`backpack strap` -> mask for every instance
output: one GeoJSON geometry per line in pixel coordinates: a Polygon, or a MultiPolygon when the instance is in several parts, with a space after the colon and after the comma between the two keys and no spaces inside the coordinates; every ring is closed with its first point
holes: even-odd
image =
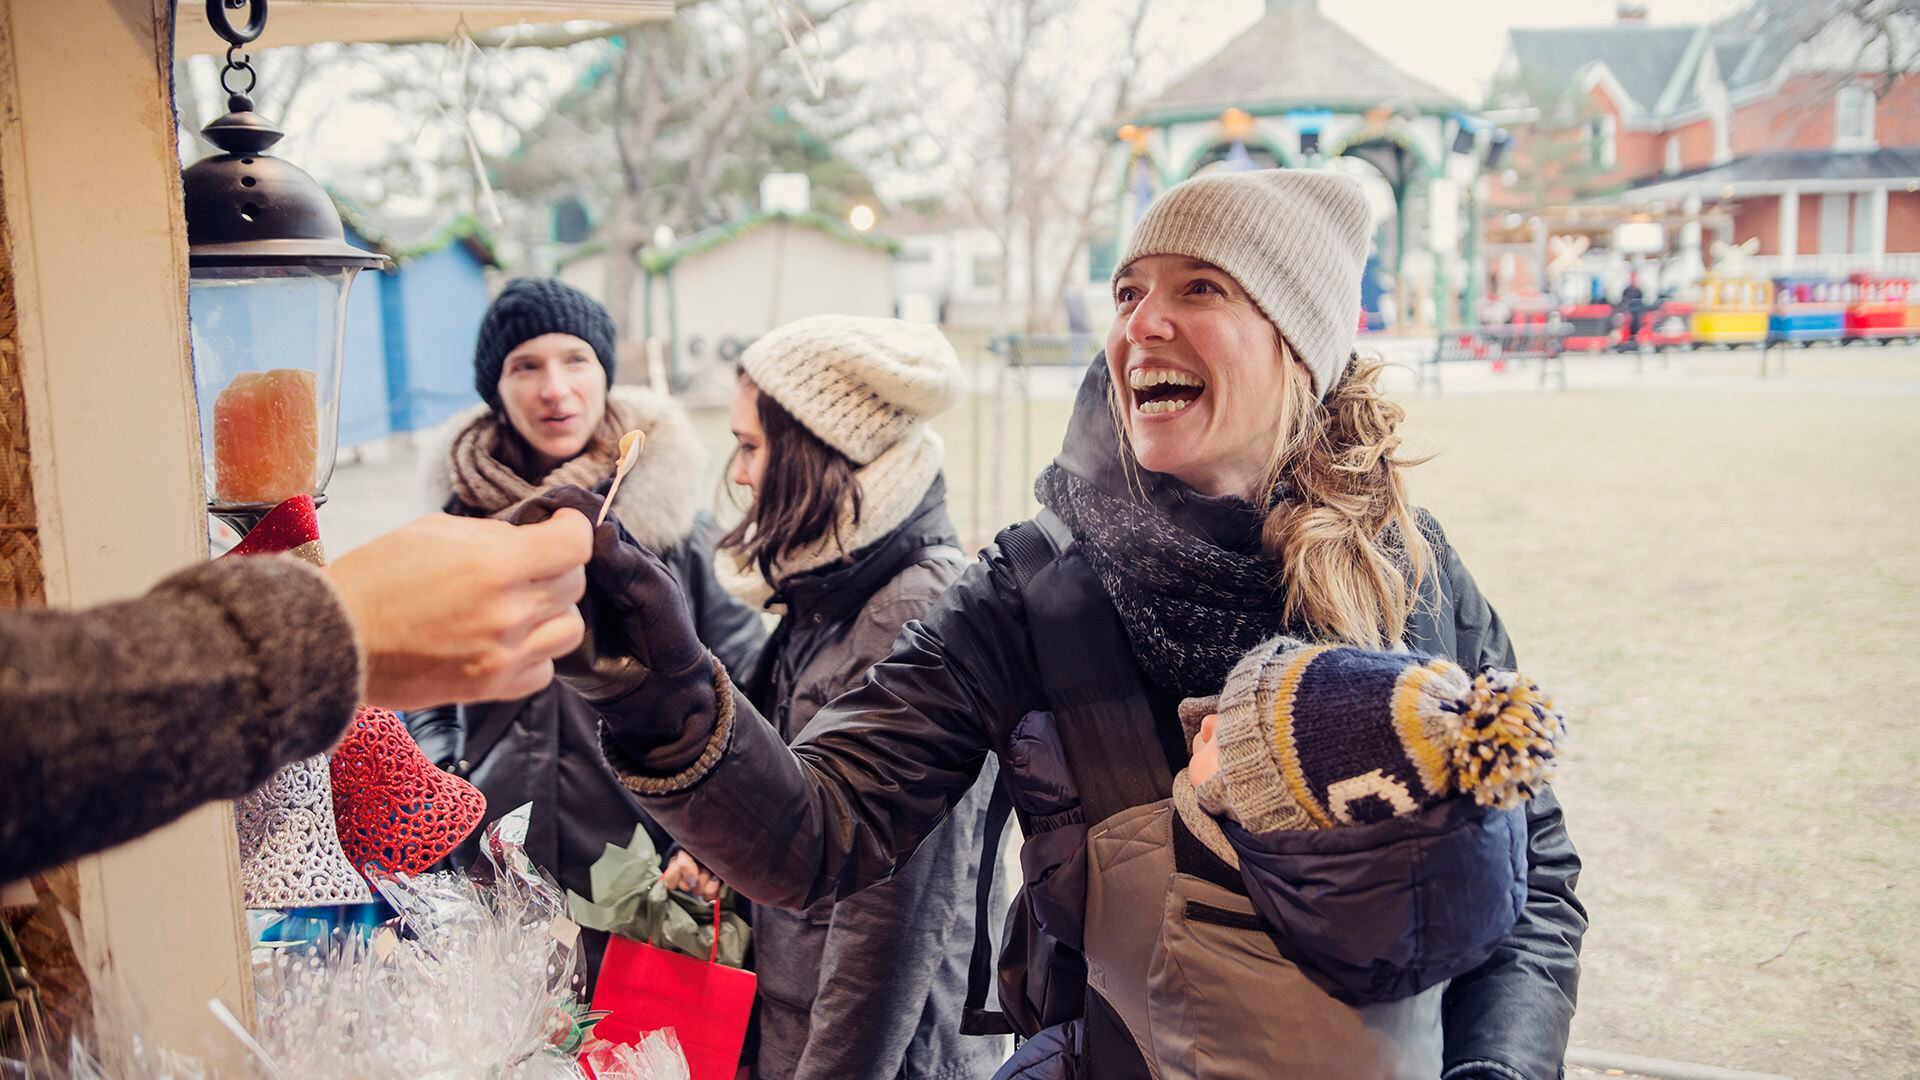
{"type": "Polygon", "coordinates": [[[1149,704],[1140,692],[1144,682],[1119,618],[1097,576],[1077,552],[1067,551],[1044,571],[1037,587],[1025,592],[1024,601],[1032,637],[1040,654],[1038,667],[1045,695],[1053,711],[1066,763],[1077,791],[1089,827],[1128,809],[1171,796],[1172,772],[1149,704]]]}
{"type": "MultiPolygon", "coordinates": [[[[986,995],[993,982],[993,959],[990,902],[1004,830],[1011,813],[1011,796],[1004,771],[998,778],[988,806],[975,895],[975,931],[960,1029],[964,1035],[1005,1035],[1014,1033],[1003,1012],[986,1008],[986,995]]],[[[1057,557],[1070,538],[1064,523],[1044,508],[1036,518],[1004,529],[995,541],[1008,559],[1023,594],[1034,577],[1057,557]]]]}
{"type": "MultiPolygon", "coordinates": [[[[1070,546],[1071,534],[1059,517],[1044,509],[1032,520],[1006,529],[996,541],[1010,560],[1022,593],[1041,680],[1086,821],[1090,826],[1128,809],[1170,796],[1172,775],[1149,706],[1137,690],[1143,684],[1122,626],[1097,578],[1070,546]]],[[[994,816],[995,803],[1009,799],[1004,773],[989,806],[988,832],[977,890],[976,934],[966,1004],[968,1023],[988,1024],[993,1017],[1005,1029],[1004,1017],[982,1009],[991,975],[991,946],[984,916],[1008,806],[994,816]]]]}

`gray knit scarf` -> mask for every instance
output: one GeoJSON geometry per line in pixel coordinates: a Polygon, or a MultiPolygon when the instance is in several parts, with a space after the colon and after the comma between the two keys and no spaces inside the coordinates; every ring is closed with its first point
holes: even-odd
{"type": "Polygon", "coordinates": [[[1278,565],[1258,549],[1246,553],[1230,550],[1179,526],[1149,501],[1118,498],[1055,465],[1043,470],[1035,487],[1038,500],[1066,523],[1120,615],[1136,659],[1151,682],[1180,698],[1217,694],[1235,664],[1256,645],[1286,629],[1282,615],[1284,595],[1278,565]]]}

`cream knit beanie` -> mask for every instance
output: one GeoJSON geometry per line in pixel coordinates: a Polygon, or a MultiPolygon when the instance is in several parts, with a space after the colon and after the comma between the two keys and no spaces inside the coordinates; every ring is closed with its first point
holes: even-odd
{"type": "Polygon", "coordinates": [[[959,399],[962,372],[954,349],[937,327],[887,318],[823,315],[798,319],[761,336],[743,352],[741,363],[750,379],[812,433],[862,467],[959,399]]]}
{"type": "Polygon", "coordinates": [[[1360,183],[1349,177],[1321,170],[1274,169],[1209,175],[1184,181],[1157,197],[1138,224],[1114,275],[1142,257],[1175,254],[1208,262],[1232,276],[1248,293],[1312,373],[1316,393],[1324,400],[1348,362],[1359,319],[1361,278],[1372,235],[1372,212],[1360,183]]]}

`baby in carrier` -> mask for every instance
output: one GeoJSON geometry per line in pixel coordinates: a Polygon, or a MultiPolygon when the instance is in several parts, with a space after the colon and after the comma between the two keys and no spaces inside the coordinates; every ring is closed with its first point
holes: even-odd
{"type": "Polygon", "coordinates": [[[1382,1075],[1437,1077],[1441,1071],[1441,998],[1448,980],[1477,966],[1508,933],[1525,901],[1525,824],[1515,809],[1548,780],[1564,721],[1549,698],[1517,672],[1490,669],[1472,677],[1451,661],[1278,638],[1257,647],[1237,665],[1218,699],[1190,699],[1180,708],[1194,751],[1188,768],[1176,777],[1174,805],[1184,827],[1222,861],[1238,867],[1247,895],[1308,979],[1355,1010],[1385,1059],[1382,1075]],[[1349,827],[1382,826],[1376,848],[1342,844],[1363,834],[1349,827]],[[1375,861],[1371,868],[1343,864],[1354,860],[1375,861]]]}
{"type": "Polygon", "coordinates": [[[1175,775],[1172,797],[1113,816],[1088,833],[1085,947],[1090,1005],[1084,1031],[1053,1036],[1079,1045],[1071,1071],[1035,1068],[1052,1028],[1001,1069],[1001,1077],[1141,1075],[1216,1080],[1433,1080],[1443,1073],[1442,996],[1449,981],[1478,967],[1510,933],[1526,902],[1526,824],[1520,806],[1548,780],[1564,720],[1539,688],[1515,672],[1490,669],[1472,676],[1449,660],[1276,638],[1254,649],[1232,670],[1219,697],[1183,701],[1179,711],[1193,751],[1188,768],[1175,775]]]}

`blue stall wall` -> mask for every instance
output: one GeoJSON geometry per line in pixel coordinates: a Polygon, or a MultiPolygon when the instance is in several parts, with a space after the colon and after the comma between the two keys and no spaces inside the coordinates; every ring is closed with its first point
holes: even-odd
{"type": "MultiPolygon", "coordinates": [[[[381,271],[371,270],[357,274],[349,296],[345,330],[340,407],[340,445],[344,447],[379,439],[391,433],[381,306],[381,271]]],[[[370,247],[362,238],[348,231],[348,240],[358,246],[370,247]]]]}
{"type": "MultiPolygon", "coordinates": [[[[456,242],[434,253],[409,262],[399,275],[406,379],[395,387],[393,411],[395,430],[419,430],[431,427],[480,401],[474,386],[473,356],[479,324],[489,302],[484,266],[464,244],[456,242]]],[[[389,366],[390,381],[396,372],[389,366]]]]}
{"type": "MultiPolygon", "coordinates": [[[[344,350],[340,418],[340,446],[347,447],[399,433],[428,428],[479,401],[472,382],[472,357],[479,322],[489,301],[483,265],[464,244],[454,242],[436,252],[413,259],[394,272],[366,271],[358,276],[349,299],[344,350]]],[[[346,238],[358,247],[374,247],[349,227],[346,238]]]]}

